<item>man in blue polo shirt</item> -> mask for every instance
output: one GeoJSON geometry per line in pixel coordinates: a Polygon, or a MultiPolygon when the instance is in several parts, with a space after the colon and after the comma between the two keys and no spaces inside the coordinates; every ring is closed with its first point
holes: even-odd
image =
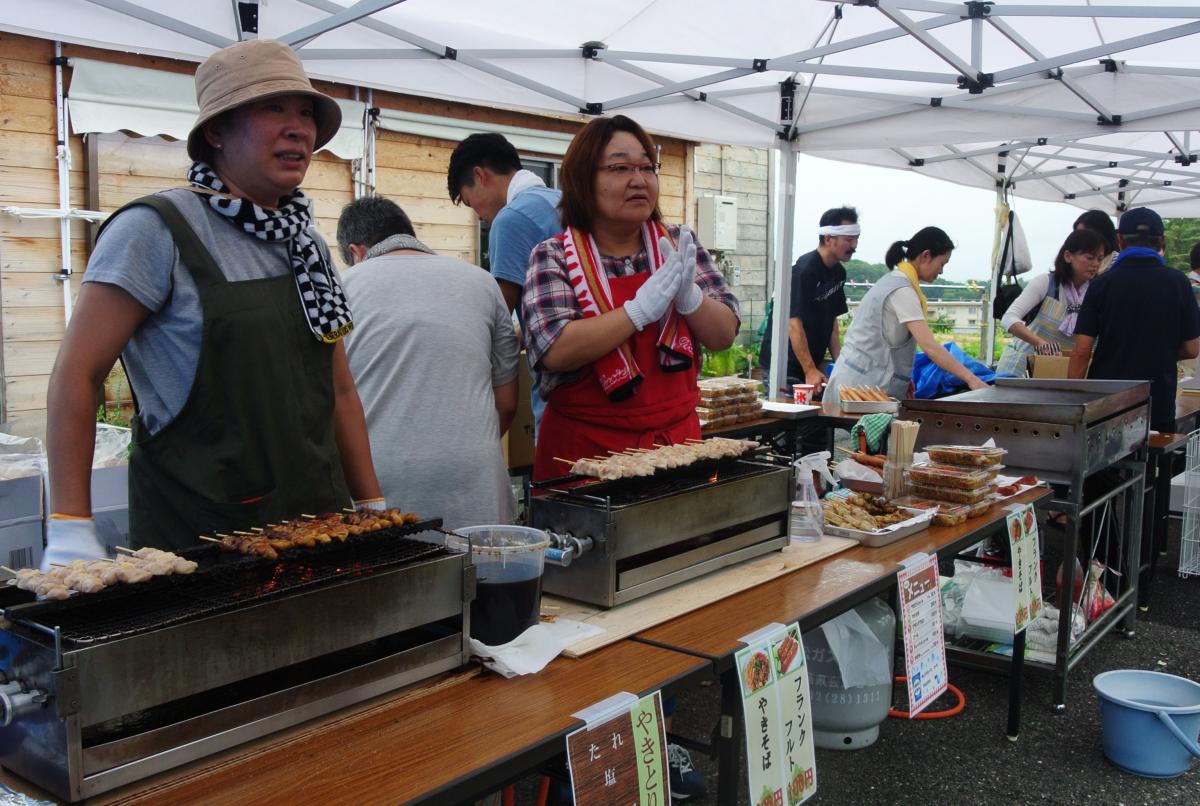
{"type": "Polygon", "coordinates": [[[1200,311],[1185,273],[1168,266],[1162,255],[1165,245],[1163,220],[1150,208],[1135,208],[1123,214],[1117,227],[1118,254],[1108,271],[1093,281],[1079,311],[1068,375],[1073,379],[1149,380],[1151,384],[1151,429],[1170,433],[1175,428],[1176,360],[1195,358],[1200,352],[1200,311]]]}
{"type": "MultiPolygon", "coordinates": [[[[497,282],[510,312],[518,310],[530,254],[536,245],[563,232],[557,207],[562,193],[546,186],[536,174],[522,168],[520,158],[514,147],[499,133],[476,133],[461,141],[451,156],[448,172],[448,188],[450,199],[456,204],[463,203],[472,208],[479,218],[489,224],[489,250],[490,270],[497,282]]],[[[536,376],[531,391],[535,438],[545,404],[538,394],[536,376]]]]}

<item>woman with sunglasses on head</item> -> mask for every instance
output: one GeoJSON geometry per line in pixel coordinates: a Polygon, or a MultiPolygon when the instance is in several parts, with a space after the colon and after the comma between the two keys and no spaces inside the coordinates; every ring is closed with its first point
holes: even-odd
{"type": "Polygon", "coordinates": [[[939,276],[950,259],[954,244],[942,229],[926,226],[906,241],[895,241],[886,252],[885,263],[891,271],[878,280],[866,293],[856,310],[825,392],[825,402],[840,402],[839,388],[843,386],[874,386],[882,388],[890,397],[901,399],[911,396],[911,377],[917,346],[939,367],[955,376],[971,390],[987,386],[942,346],[929,327],[927,301],[919,283],[932,283],[939,276]]]}
{"type": "Polygon", "coordinates": [[[1059,355],[1073,345],[1075,321],[1090,283],[1097,275],[1100,264],[1105,255],[1105,243],[1099,234],[1087,229],[1077,229],[1070,234],[1059,249],[1052,271],[1033,278],[1005,313],[1000,326],[1014,337],[1002,354],[997,366],[997,373],[1017,377],[1026,377],[1028,373],[1028,357],[1035,353],[1041,355],[1059,355]]]}
{"type": "Polygon", "coordinates": [[[299,188],[315,152],[336,134],[342,117],[336,102],[313,89],[296,54],[286,44],[251,39],[215,52],[196,70],[200,114],[187,141],[189,186],[141,198],[109,217],[98,239],[47,392],[52,514],[48,522],[46,564],[104,555],[91,518],[90,483],[97,391],[119,355],[123,358],[137,402],[129,464],[130,537],[132,545],[176,549],[195,545],[198,534],[233,531],[310,513],[339,510],[355,499],[372,507],[382,506],[361,406],[340,339],[352,328],[350,312],[325,245],[313,227],[310,202],[299,188]]]}
{"type": "Polygon", "coordinates": [[[739,327],[738,304],[708,254],[686,227],[664,224],[658,208],[659,182],[655,144],[641,127],[631,119],[621,115],[593,119],[571,142],[561,168],[563,234],[540,244],[531,255],[523,301],[524,337],[530,360],[540,374],[540,390],[548,403],[536,443],[534,479],[562,476],[569,468],[554,458],[571,460],[636,447],[680,442],[701,436],[696,411],[700,345],[713,350],[727,349],[733,342],[739,327]]]}

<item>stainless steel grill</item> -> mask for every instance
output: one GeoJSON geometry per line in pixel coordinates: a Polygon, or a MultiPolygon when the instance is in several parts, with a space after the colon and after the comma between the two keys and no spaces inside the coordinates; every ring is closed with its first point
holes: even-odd
{"type": "Polygon", "coordinates": [[[464,664],[468,658],[469,606],[474,596],[474,570],[466,556],[412,536],[437,537],[438,519],[310,548],[289,550],[276,561],[222,553],[213,545],[187,552],[202,565],[191,575],[167,577],[58,601],[13,603],[18,591],[4,591],[4,620],[0,625],[0,763],[63,798],[79,800],[464,664]]]}
{"type": "Polygon", "coordinates": [[[787,519],[793,488],[791,465],[777,465],[762,458],[741,458],[702,462],[661,472],[652,477],[636,477],[617,481],[582,483],[579,477],[566,477],[536,484],[531,504],[531,525],[548,531],[559,547],[576,549],[567,566],[547,565],[543,589],[550,593],[608,607],[652,593],[734,563],[778,549],[787,543],[787,519]],[[579,545],[591,548],[579,554],[579,545]]]}

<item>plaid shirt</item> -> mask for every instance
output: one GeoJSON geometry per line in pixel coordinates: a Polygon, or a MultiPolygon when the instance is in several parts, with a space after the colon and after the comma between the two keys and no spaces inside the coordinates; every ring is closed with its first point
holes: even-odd
{"type": "MultiPolygon", "coordinates": [[[[542,360],[568,323],[585,317],[569,280],[562,240],[555,238],[541,242],[531,254],[522,299],[525,344],[531,365],[538,370],[539,392],[544,400],[557,387],[578,380],[584,374],[582,370],[561,373],[546,371],[541,365],[542,360]]],[[[697,259],[696,282],[704,293],[727,306],[738,317],[739,302],[728,289],[723,276],[715,266],[709,253],[697,243],[697,259]]],[[[624,277],[651,270],[645,248],[628,257],[600,256],[604,269],[610,279],[624,277]]],[[[682,228],[678,225],[667,225],[668,234],[677,242],[682,228]]]]}

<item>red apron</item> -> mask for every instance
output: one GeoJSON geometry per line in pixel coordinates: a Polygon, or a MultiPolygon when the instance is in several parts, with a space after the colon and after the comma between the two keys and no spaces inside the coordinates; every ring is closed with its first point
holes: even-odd
{"type": "MultiPolygon", "coordinates": [[[[635,395],[617,403],[609,399],[591,367],[575,382],[557,388],[550,393],[537,436],[533,477],[535,482],[568,474],[571,466],[555,459],[575,460],[584,457],[599,456],[633,447],[650,447],[654,444],[672,444],[700,438],[697,383],[699,356],[691,367],[678,372],[663,372],[658,353],[658,327],[652,324],[631,337],[633,355],[644,376],[635,395]]],[[[632,298],[651,274],[644,272],[632,276],[609,279],[614,307],[620,306],[632,298]]],[[[687,328],[686,321],[680,321],[681,328],[687,328]]]]}

